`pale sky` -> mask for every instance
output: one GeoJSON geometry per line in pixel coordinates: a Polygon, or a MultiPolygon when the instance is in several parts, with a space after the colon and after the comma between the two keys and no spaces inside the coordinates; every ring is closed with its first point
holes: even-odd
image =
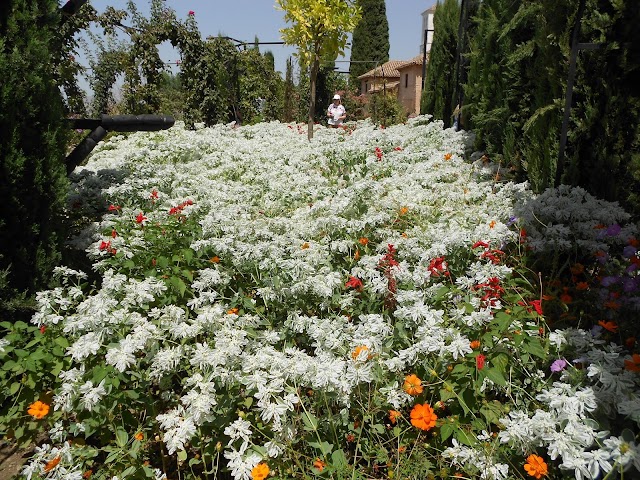
{"type": "MultiPolygon", "coordinates": [[[[283,12],[275,8],[275,0],[166,0],[166,5],[174,10],[179,18],[186,19],[190,10],[194,11],[196,20],[203,37],[221,34],[242,41],[253,42],[255,37],[264,42],[282,42],[279,29],[286,26],[283,12]]],[[[393,60],[407,60],[420,54],[421,32],[421,12],[434,5],[436,0],[386,0],[387,17],[389,24],[390,48],[389,57],[393,60]]],[[[274,54],[276,71],[285,72],[286,61],[295,51],[294,47],[275,45],[262,45],[259,49],[263,52],[269,50],[274,54]]],[[[89,0],[98,12],[103,12],[108,5],[120,9],[126,9],[127,0],[89,0]]],[[[175,62],[178,58],[178,53],[168,45],[162,45],[159,50],[162,58],[165,62],[175,62]]],[[[339,70],[348,70],[348,63],[339,62],[350,58],[348,49],[344,58],[340,58],[336,65],[339,70]]],[[[135,2],[140,11],[147,14],[149,2],[145,0],[135,2]]],[[[62,5],[67,0],[59,0],[62,5]]],[[[176,67],[171,68],[177,73],[176,67]]]]}

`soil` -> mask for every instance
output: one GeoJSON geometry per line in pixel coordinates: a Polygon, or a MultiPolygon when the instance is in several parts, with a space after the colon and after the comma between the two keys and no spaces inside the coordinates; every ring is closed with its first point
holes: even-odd
{"type": "Polygon", "coordinates": [[[0,480],[9,480],[14,478],[18,475],[23,464],[27,461],[27,457],[31,450],[32,449],[18,449],[17,447],[0,442],[0,480]]]}

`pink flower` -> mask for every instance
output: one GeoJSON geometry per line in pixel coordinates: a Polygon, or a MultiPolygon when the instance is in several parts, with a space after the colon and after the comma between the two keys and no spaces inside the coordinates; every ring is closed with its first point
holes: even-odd
{"type": "Polygon", "coordinates": [[[195,14],[196,13],[192,10],[191,9],[188,13],[189,16],[194,16],[195,14]]]}

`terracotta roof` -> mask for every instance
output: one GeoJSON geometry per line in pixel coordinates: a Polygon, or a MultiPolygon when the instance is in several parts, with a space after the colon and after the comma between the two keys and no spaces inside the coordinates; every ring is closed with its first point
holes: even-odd
{"type": "Polygon", "coordinates": [[[382,65],[369,71],[358,77],[358,79],[364,79],[372,77],[399,78],[400,76],[398,71],[398,67],[404,64],[406,61],[390,60],[382,65]]]}
{"type": "MultiPolygon", "coordinates": [[[[397,67],[397,70],[400,70],[404,68],[409,67],[413,65],[422,65],[423,63],[423,56],[424,55],[420,54],[407,61],[403,62],[403,64],[397,67]]],[[[429,54],[427,51],[427,59],[429,54]]]]}

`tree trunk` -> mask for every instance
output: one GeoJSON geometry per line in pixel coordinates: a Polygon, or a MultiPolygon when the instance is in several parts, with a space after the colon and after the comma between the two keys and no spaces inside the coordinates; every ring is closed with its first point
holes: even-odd
{"type": "Polygon", "coordinates": [[[310,141],[313,137],[314,117],[316,99],[316,85],[317,77],[319,69],[319,57],[316,55],[312,65],[311,64],[310,81],[310,95],[308,123],[308,138],[310,141]]]}

